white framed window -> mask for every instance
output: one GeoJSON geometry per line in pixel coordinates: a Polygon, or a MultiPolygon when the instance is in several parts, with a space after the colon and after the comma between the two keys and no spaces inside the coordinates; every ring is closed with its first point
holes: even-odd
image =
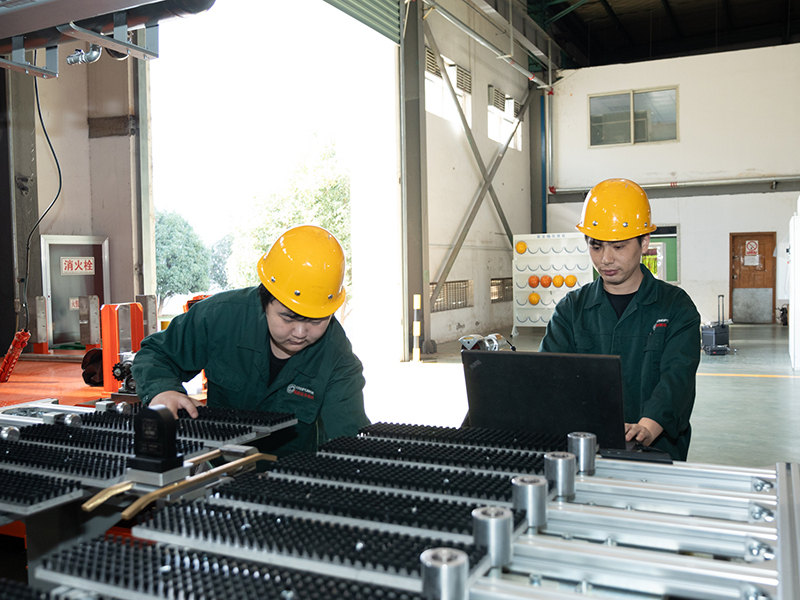
{"type": "Polygon", "coordinates": [[[590,146],[598,146],[673,141],[678,140],[678,87],[673,87],[639,91],[633,90],[608,94],[589,96],[589,123],[590,146]]]}
{"type": "Polygon", "coordinates": [[[487,133],[491,140],[505,144],[513,130],[514,134],[509,147],[519,151],[522,149],[522,128],[517,126],[514,132],[515,125],[521,109],[521,105],[496,87],[488,85],[487,133]]]}
{"type": "MultiPolygon", "coordinates": [[[[452,122],[460,123],[458,112],[445,83],[434,55],[430,48],[426,47],[425,97],[426,111],[452,122]]],[[[471,126],[471,72],[443,56],[442,57],[448,76],[455,90],[460,105],[465,115],[467,122],[471,126]]]]}

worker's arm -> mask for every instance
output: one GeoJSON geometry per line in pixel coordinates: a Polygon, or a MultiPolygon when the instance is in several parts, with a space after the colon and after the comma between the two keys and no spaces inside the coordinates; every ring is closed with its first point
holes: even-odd
{"type": "Polygon", "coordinates": [[[689,297],[684,295],[677,298],[668,323],[663,328],[653,329],[645,349],[646,355],[653,353],[653,359],[645,362],[643,376],[658,379],[649,398],[644,399],[640,424],[651,421],[658,425],[669,437],[676,438],[688,425],[694,402],[696,373],[700,360],[701,344],[700,317],[689,297]]]}
{"type": "Polygon", "coordinates": [[[207,364],[207,339],[205,311],[201,310],[199,302],[185,314],[174,317],[167,329],[150,335],[142,341],[141,349],[137,352],[131,370],[137,386],[137,394],[144,404],[157,403],[165,404],[177,416],[178,408],[185,408],[192,416],[196,416],[195,404],[187,395],[182,383],[193,379],[207,364]]]}
{"type": "Polygon", "coordinates": [[[360,361],[353,353],[341,355],[325,392],[325,398],[321,408],[320,415],[324,429],[320,443],[339,437],[356,435],[360,428],[368,426],[370,422],[366,415],[364,407],[363,388],[365,384],[362,365],[360,361]]]}

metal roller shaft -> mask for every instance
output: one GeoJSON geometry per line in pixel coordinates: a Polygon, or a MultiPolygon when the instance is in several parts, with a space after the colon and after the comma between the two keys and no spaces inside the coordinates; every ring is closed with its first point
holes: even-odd
{"type": "Polygon", "coordinates": [[[576,456],[578,473],[591,476],[595,474],[595,462],[597,450],[597,444],[596,435],[592,433],[580,432],[573,432],[568,435],[568,451],[576,456]]]}
{"type": "Polygon", "coordinates": [[[513,513],[509,508],[488,506],[474,509],[472,513],[473,521],[473,534],[476,546],[486,548],[493,567],[505,566],[511,562],[513,550],[512,538],[513,528],[513,513]]]}
{"type": "Polygon", "coordinates": [[[551,452],[544,455],[545,471],[545,475],[547,479],[553,483],[557,498],[569,501],[574,500],[575,492],[576,458],[574,454],[567,452],[551,452]]]}
{"type": "Polygon", "coordinates": [[[525,510],[529,529],[536,529],[545,525],[547,521],[547,501],[548,483],[546,478],[535,476],[520,476],[512,478],[512,493],[513,507],[517,510],[525,510]]]}
{"type": "Polygon", "coordinates": [[[466,600],[468,591],[467,586],[467,581],[469,569],[469,559],[467,553],[461,550],[443,547],[426,549],[420,556],[420,561],[422,565],[422,585],[424,597],[428,600],[466,600]]]}

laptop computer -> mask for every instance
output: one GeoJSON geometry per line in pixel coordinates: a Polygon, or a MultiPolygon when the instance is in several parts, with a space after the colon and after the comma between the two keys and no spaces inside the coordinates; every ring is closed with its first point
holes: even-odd
{"type": "Polygon", "coordinates": [[[579,431],[594,433],[597,438],[598,447],[604,449],[626,449],[624,422],[621,364],[619,356],[551,353],[471,350],[461,352],[469,407],[469,421],[471,426],[508,430],[527,430],[566,437],[569,433],[579,431]]]}

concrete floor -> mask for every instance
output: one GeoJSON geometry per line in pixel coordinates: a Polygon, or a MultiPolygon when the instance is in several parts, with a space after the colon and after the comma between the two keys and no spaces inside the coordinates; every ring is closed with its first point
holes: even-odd
{"type": "MultiPolygon", "coordinates": [[[[788,353],[788,328],[777,325],[731,325],[730,344],[736,353],[714,356],[703,354],[697,377],[697,395],[692,418],[693,436],[688,461],[750,467],[767,467],[779,462],[800,462],[800,374],[792,370],[788,353]]],[[[457,426],[465,413],[466,401],[458,342],[439,344],[437,355],[426,357],[422,366],[404,362],[397,372],[383,380],[380,402],[369,393],[371,381],[369,363],[365,361],[368,386],[366,395],[368,414],[373,421],[384,421],[457,426]]],[[[544,332],[544,328],[523,328],[513,342],[519,351],[535,351],[544,332]]],[[[500,331],[507,336],[510,332],[500,331]]]]}

